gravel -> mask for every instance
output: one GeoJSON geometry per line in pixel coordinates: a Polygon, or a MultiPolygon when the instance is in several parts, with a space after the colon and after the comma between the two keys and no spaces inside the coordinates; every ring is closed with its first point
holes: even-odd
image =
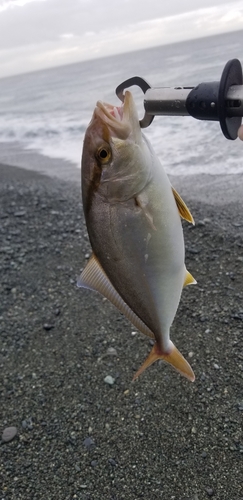
{"type": "Polygon", "coordinates": [[[172,181],[188,204],[196,221],[195,228],[184,223],[187,267],[199,284],[185,289],[171,333],[176,345],[190,362],[196,374],[196,382],[191,384],[162,362],[155,363],[135,383],[131,382],[134,373],[142,363],[151,348],[149,339],[134,331],[134,327],[107,301],[94,292],[76,288],[76,281],[90,254],[90,247],[81,209],[79,185],[54,180],[23,169],[1,165],[0,170],[0,343],[0,430],[3,437],[0,448],[0,468],[1,500],[135,500],[139,499],[194,500],[241,500],[243,496],[243,437],[242,433],[243,385],[243,236],[242,201],[238,195],[241,179],[230,177],[225,183],[220,179],[220,196],[216,178],[212,177],[209,197],[204,178],[172,181]],[[108,374],[115,380],[112,390],[104,380],[108,374]],[[234,178],[237,185],[233,196],[234,178]]]}

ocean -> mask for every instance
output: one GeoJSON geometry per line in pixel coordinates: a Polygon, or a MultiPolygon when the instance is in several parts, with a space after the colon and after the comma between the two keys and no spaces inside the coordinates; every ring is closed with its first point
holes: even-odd
{"type": "MultiPolygon", "coordinates": [[[[237,58],[243,63],[242,44],[242,32],[236,32],[134,52],[6,78],[0,80],[0,162],[13,164],[43,171],[43,162],[38,161],[38,156],[42,155],[58,160],[63,167],[60,171],[60,177],[68,164],[79,168],[84,134],[97,100],[101,100],[119,105],[119,101],[115,94],[115,88],[124,80],[136,75],[143,77],[153,86],[161,87],[176,86],[194,86],[202,82],[219,80],[226,62],[230,59],[237,58]]],[[[229,141],[223,136],[218,122],[201,121],[188,117],[155,117],[153,124],[144,131],[169,175],[202,174],[234,174],[243,172],[243,145],[241,141],[229,141]]],[[[135,94],[141,117],[143,113],[143,95],[138,90],[135,94]]],[[[48,166],[50,176],[55,162],[49,161],[48,166]]]]}

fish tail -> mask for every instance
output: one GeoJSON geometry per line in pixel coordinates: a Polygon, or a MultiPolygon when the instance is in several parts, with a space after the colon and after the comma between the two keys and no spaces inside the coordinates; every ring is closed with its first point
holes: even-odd
{"type": "Polygon", "coordinates": [[[133,378],[133,381],[147,368],[151,365],[157,360],[161,359],[173,366],[178,372],[189,380],[193,382],[195,380],[195,376],[193,371],[191,367],[177,348],[171,342],[172,348],[170,353],[163,353],[160,349],[157,343],[155,343],[150,353],[143,364],[140,368],[135,374],[133,378]]]}

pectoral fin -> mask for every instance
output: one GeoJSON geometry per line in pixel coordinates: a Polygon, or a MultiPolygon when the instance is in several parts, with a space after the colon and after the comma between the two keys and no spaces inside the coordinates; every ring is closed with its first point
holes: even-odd
{"type": "Polygon", "coordinates": [[[172,191],[178,208],[179,213],[181,217],[194,225],[195,223],[192,215],[190,211],[181,197],[177,191],[172,187],[172,191]]]}
{"type": "Polygon", "coordinates": [[[98,292],[110,301],[114,305],[116,306],[119,311],[123,313],[132,324],[143,333],[149,337],[154,338],[154,334],[132,310],[125,302],[116,290],[109,279],[106,274],[95,255],[93,254],[82,272],[80,278],[78,279],[77,286],[87,288],[98,292]]]}
{"type": "Polygon", "coordinates": [[[133,377],[133,381],[147,368],[157,360],[161,359],[172,365],[178,372],[189,380],[193,382],[195,380],[195,376],[193,371],[191,367],[176,347],[173,345],[171,352],[169,354],[165,354],[161,352],[159,347],[156,342],[149,355],[143,364],[133,377]]]}
{"type": "Polygon", "coordinates": [[[197,282],[194,278],[189,272],[189,270],[188,272],[186,268],[186,272],[185,279],[183,287],[185,287],[192,284],[197,284],[197,282]]]}
{"type": "Polygon", "coordinates": [[[149,212],[148,207],[148,201],[146,197],[143,196],[145,195],[140,194],[135,197],[135,202],[138,207],[142,210],[148,222],[152,229],[156,231],[156,227],[154,225],[153,221],[153,217],[151,213],[149,212]]]}

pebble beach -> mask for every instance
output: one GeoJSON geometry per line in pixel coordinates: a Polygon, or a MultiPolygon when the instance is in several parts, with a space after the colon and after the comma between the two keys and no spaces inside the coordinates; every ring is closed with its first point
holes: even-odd
{"type": "Polygon", "coordinates": [[[198,285],[185,288],[171,331],[171,338],[192,366],[196,376],[195,383],[190,383],[162,362],[155,363],[133,384],[132,377],[151,349],[151,340],[139,333],[110,303],[94,292],[77,288],[76,281],[91,252],[82,212],[79,176],[71,182],[49,177],[23,168],[1,164],[0,170],[0,432],[2,436],[0,451],[0,500],[158,500],[243,500],[243,218],[242,213],[243,175],[221,176],[186,176],[170,179],[187,204],[195,219],[195,227],[183,222],[186,250],[186,265],[197,281],[198,285]]]}

